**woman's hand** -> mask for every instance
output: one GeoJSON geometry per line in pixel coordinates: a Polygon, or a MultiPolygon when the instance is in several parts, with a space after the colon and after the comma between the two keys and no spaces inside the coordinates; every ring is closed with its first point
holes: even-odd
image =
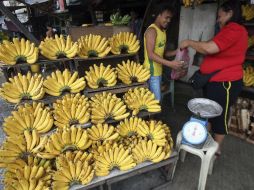
{"type": "Polygon", "coordinates": [[[184,40],[180,42],[180,46],[179,47],[180,49],[184,49],[189,47],[190,40],[184,40]]]}

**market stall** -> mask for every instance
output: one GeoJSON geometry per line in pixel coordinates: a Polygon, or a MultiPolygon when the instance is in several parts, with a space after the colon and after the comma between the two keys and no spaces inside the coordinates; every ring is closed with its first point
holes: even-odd
{"type": "MultiPolygon", "coordinates": [[[[161,111],[159,103],[148,89],[147,84],[150,74],[148,70],[138,63],[136,54],[139,49],[139,42],[134,34],[127,32],[121,32],[108,39],[101,36],[91,34],[80,37],[77,42],[72,41],[70,36],[65,37],[61,35],[54,38],[47,38],[37,47],[28,40],[13,38],[12,42],[5,40],[2,46],[0,54],[2,62],[1,67],[5,73],[6,81],[2,86],[0,91],[3,110],[1,114],[3,121],[3,130],[6,136],[0,152],[1,166],[5,171],[3,175],[3,183],[8,190],[12,185],[32,188],[47,187],[52,186],[53,189],[65,189],[72,188],[77,189],[74,185],[80,185],[78,189],[86,189],[107,184],[109,188],[111,184],[129,177],[164,166],[175,163],[178,155],[174,151],[169,127],[160,121],[151,120],[150,116],[161,111]]],[[[171,179],[168,175],[167,180],[171,179]]]]}

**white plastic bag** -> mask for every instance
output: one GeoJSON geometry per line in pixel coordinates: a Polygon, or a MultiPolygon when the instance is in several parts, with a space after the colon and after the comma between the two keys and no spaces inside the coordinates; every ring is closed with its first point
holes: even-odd
{"type": "Polygon", "coordinates": [[[171,79],[177,80],[178,79],[183,77],[187,75],[190,58],[189,57],[189,53],[187,48],[186,48],[181,50],[179,49],[178,48],[176,55],[175,60],[179,61],[183,61],[184,62],[184,66],[180,69],[178,70],[174,70],[174,68],[171,72],[171,79]]]}

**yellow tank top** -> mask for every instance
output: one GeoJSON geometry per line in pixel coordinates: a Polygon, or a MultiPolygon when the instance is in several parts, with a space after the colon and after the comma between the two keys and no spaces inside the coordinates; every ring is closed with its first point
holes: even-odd
{"type": "MultiPolygon", "coordinates": [[[[154,52],[161,57],[163,57],[166,43],[166,33],[164,29],[163,31],[154,24],[151,24],[148,28],[152,27],[153,28],[155,29],[157,34],[155,43],[154,52]]],[[[148,56],[146,48],[146,40],[144,36],[144,66],[149,69],[150,69],[150,72],[151,76],[161,76],[162,74],[162,64],[154,62],[154,61],[149,59],[148,56]]]]}

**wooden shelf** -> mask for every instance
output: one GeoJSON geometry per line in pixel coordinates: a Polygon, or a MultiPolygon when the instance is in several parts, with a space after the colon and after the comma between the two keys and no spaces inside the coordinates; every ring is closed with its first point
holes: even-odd
{"type": "Polygon", "coordinates": [[[246,26],[254,26],[254,22],[253,21],[251,22],[244,22],[243,25],[246,26]]]}
{"type": "MultiPolygon", "coordinates": [[[[84,58],[76,57],[71,59],[67,58],[62,58],[55,60],[50,60],[42,59],[35,63],[41,65],[45,64],[49,64],[56,63],[56,62],[61,63],[69,61],[79,61],[77,62],[84,61],[89,61],[94,60],[92,61],[96,60],[100,61],[102,60],[113,59],[124,58],[136,56],[138,54],[122,54],[118,55],[111,55],[101,58],[97,57],[89,58],[84,58]]],[[[32,65],[27,63],[22,63],[13,65],[9,65],[2,62],[0,62],[0,68],[14,68],[27,67],[32,65]]]]}
{"type": "Polygon", "coordinates": [[[254,55],[246,55],[245,60],[249,60],[254,61],[254,55]]]}
{"type": "Polygon", "coordinates": [[[103,87],[96,89],[92,89],[88,87],[83,91],[84,93],[84,95],[88,96],[86,97],[91,97],[98,93],[107,92],[116,93],[114,94],[126,92],[130,89],[138,87],[148,88],[148,84],[147,82],[143,83],[141,83],[135,82],[137,83],[133,83],[129,85],[128,85],[121,83],[119,83],[114,86],[110,87],[103,87]]]}
{"type": "Polygon", "coordinates": [[[249,87],[243,86],[243,87],[242,91],[245,92],[254,93],[254,87],[249,87]]]}

